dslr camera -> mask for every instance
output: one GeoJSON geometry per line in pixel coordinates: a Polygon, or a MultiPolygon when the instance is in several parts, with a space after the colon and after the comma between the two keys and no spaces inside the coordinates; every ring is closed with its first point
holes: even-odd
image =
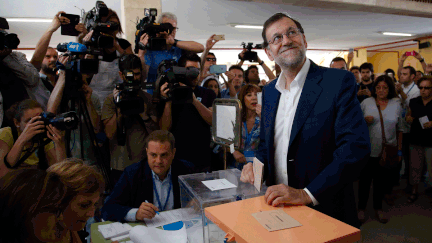
{"type": "Polygon", "coordinates": [[[100,23],[103,17],[107,17],[109,13],[109,9],[103,1],[96,1],[96,6],[86,14],[85,18],[86,28],[89,32],[92,30],[94,31],[92,36],[89,42],[85,43],[86,45],[95,47],[96,48],[112,48],[114,43],[113,37],[101,34],[102,33],[108,33],[113,31],[118,30],[120,24],[108,21],[104,23],[100,23]]]}
{"type": "Polygon", "coordinates": [[[262,49],[262,45],[260,44],[256,44],[254,48],[253,45],[253,43],[249,43],[247,44],[244,42],[243,41],[241,45],[244,49],[248,49],[247,50],[244,54],[244,55],[243,59],[240,57],[240,53],[239,55],[239,59],[246,60],[250,61],[251,62],[256,62],[258,61],[258,57],[257,52],[251,50],[254,49],[262,49]]]}
{"type": "Polygon", "coordinates": [[[132,115],[139,114],[144,112],[144,101],[142,97],[141,97],[139,93],[141,89],[141,80],[134,80],[134,73],[130,70],[124,70],[124,72],[126,79],[123,83],[116,84],[116,89],[120,91],[118,96],[114,98],[115,104],[119,107],[122,114],[125,115],[132,115]]]}
{"type": "MultiPolygon", "coordinates": [[[[43,112],[40,116],[42,117],[37,121],[43,121],[45,126],[51,125],[55,127],[60,130],[73,130],[77,128],[79,121],[79,119],[75,111],[69,111],[71,112],[66,112],[58,115],[56,116],[52,113],[47,112],[43,112]]],[[[38,134],[32,138],[34,142],[38,142],[43,140],[46,136],[46,133],[40,133],[42,134],[38,134]]]]}
{"type": "Polygon", "coordinates": [[[9,29],[9,27],[8,23],[5,18],[1,18],[0,16],[0,29],[2,29],[4,30],[0,30],[0,50],[4,50],[5,48],[10,49],[17,49],[17,48],[20,43],[20,41],[17,35],[13,33],[9,33],[4,29],[9,29]]]}
{"type": "Polygon", "coordinates": [[[144,13],[145,17],[139,21],[136,27],[137,29],[136,33],[135,48],[135,53],[138,53],[138,49],[147,50],[162,50],[166,49],[166,39],[161,37],[157,37],[157,34],[164,32],[171,34],[174,28],[170,23],[164,23],[160,24],[155,22],[157,14],[157,8],[151,8],[149,9],[145,8],[144,13]],[[149,39],[147,44],[145,47],[140,41],[140,37],[145,33],[149,34],[149,39]]]}
{"type": "Polygon", "coordinates": [[[199,75],[199,69],[194,67],[181,67],[177,66],[177,62],[173,60],[164,60],[159,64],[158,69],[158,77],[155,83],[155,90],[153,96],[153,103],[159,103],[161,99],[165,99],[160,95],[160,89],[163,84],[168,83],[169,91],[167,95],[169,100],[173,100],[171,101],[175,104],[193,103],[193,98],[192,81],[196,79],[199,75]],[[180,83],[185,84],[185,86],[180,85],[180,83]]]}

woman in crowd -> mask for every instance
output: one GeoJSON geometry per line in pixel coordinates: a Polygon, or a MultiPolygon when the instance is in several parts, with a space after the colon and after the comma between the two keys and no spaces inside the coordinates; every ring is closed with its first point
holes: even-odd
{"type": "Polygon", "coordinates": [[[219,82],[215,79],[213,78],[209,78],[204,82],[203,87],[210,89],[214,91],[216,95],[216,98],[221,98],[221,90],[219,82]]]}
{"type": "Polygon", "coordinates": [[[411,185],[413,185],[411,194],[408,199],[409,204],[417,200],[418,196],[418,187],[422,174],[422,170],[425,162],[428,168],[429,177],[432,177],[432,97],[432,79],[421,78],[418,82],[418,86],[420,90],[420,96],[411,100],[409,105],[410,109],[406,118],[406,121],[411,124],[410,136],[415,139],[411,139],[410,154],[410,174],[409,181],[411,185]],[[427,122],[425,121],[427,117],[427,122]]]}
{"type": "Polygon", "coordinates": [[[257,93],[262,91],[257,85],[249,84],[245,84],[241,89],[239,93],[239,99],[241,103],[241,107],[242,135],[241,141],[240,148],[233,153],[235,161],[230,162],[230,167],[237,168],[241,170],[247,161],[251,161],[255,155],[257,149],[259,144],[260,123],[261,111],[261,105],[258,104],[257,93]]]}
{"type": "Polygon", "coordinates": [[[51,125],[45,126],[40,116],[43,111],[40,104],[33,100],[27,99],[11,107],[7,113],[9,119],[14,121],[14,126],[0,129],[0,177],[9,172],[9,167],[14,168],[28,167],[35,168],[45,169],[49,166],[66,158],[65,146],[62,135],[56,128],[51,125]],[[44,146],[44,150],[39,150],[36,154],[37,147],[32,147],[32,145],[38,145],[45,133],[52,141],[44,146]]]}
{"type": "MultiPolygon", "coordinates": [[[[372,150],[369,161],[360,176],[359,185],[359,201],[358,206],[359,210],[358,217],[363,223],[365,220],[365,211],[369,195],[370,186],[373,179],[373,206],[375,210],[376,216],[381,223],[387,223],[388,221],[382,209],[382,201],[386,192],[390,190],[393,184],[391,176],[395,174],[391,169],[386,169],[379,164],[382,147],[382,131],[380,119],[380,115],[378,109],[380,109],[383,117],[385,135],[387,144],[397,145],[400,151],[402,146],[401,104],[397,97],[394,82],[388,75],[383,75],[378,77],[373,86],[373,90],[372,97],[366,99],[360,104],[366,121],[368,125],[372,150]]],[[[399,156],[399,161],[401,160],[401,156],[399,156]]]]}
{"type": "Polygon", "coordinates": [[[105,188],[103,176],[92,166],[85,165],[80,159],[71,158],[51,166],[47,171],[58,175],[60,179],[65,185],[67,189],[66,194],[63,200],[63,204],[67,204],[67,206],[63,213],[63,219],[61,223],[62,229],[64,232],[65,238],[69,242],[82,242],[79,237],[78,232],[84,228],[88,219],[94,216],[95,211],[100,201],[100,197],[105,188]]]}
{"type": "Polygon", "coordinates": [[[9,172],[0,179],[0,217],[2,221],[2,233],[0,237],[0,242],[15,243],[25,243],[30,242],[34,243],[41,242],[60,242],[64,236],[60,230],[61,213],[65,210],[67,204],[62,204],[66,192],[66,188],[57,175],[42,170],[32,169],[22,169],[9,172]]]}

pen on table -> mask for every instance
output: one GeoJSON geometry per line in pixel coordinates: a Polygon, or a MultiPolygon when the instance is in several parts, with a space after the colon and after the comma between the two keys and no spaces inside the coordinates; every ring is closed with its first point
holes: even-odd
{"type": "MultiPolygon", "coordinates": [[[[159,212],[155,210],[156,213],[159,214],[159,212]]],[[[146,200],[145,201],[146,203],[150,203],[146,200]]]]}

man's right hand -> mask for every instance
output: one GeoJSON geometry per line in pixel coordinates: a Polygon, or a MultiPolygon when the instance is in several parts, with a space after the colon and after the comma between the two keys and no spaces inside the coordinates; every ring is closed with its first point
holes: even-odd
{"type": "Polygon", "coordinates": [[[156,211],[159,211],[159,209],[154,205],[150,203],[143,202],[136,213],[136,219],[142,221],[145,219],[151,219],[155,217],[156,213],[156,211]]]}
{"type": "Polygon", "coordinates": [[[225,74],[228,78],[228,82],[230,82],[235,78],[235,74],[230,71],[226,71],[228,72],[225,72],[225,74]]]}
{"type": "Polygon", "coordinates": [[[254,183],[254,179],[253,164],[251,163],[247,163],[243,168],[241,174],[241,178],[239,179],[243,182],[252,184],[254,183]]]}
{"type": "Polygon", "coordinates": [[[145,34],[141,35],[140,39],[140,43],[144,46],[147,46],[149,38],[148,34],[147,33],[143,33],[145,34]]]}
{"type": "Polygon", "coordinates": [[[367,124],[369,125],[373,123],[374,119],[374,117],[372,116],[366,116],[365,119],[367,124]]]}
{"type": "Polygon", "coordinates": [[[61,11],[57,13],[53,19],[51,25],[48,30],[52,32],[54,32],[62,25],[69,24],[70,22],[70,20],[68,18],[60,16],[62,14],[66,14],[65,12],[61,11]]]}
{"type": "Polygon", "coordinates": [[[162,85],[160,91],[161,96],[166,99],[168,98],[168,91],[169,93],[168,83],[166,83],[162,85]]]}
{"type": "Polygon", "coordinates": [[[215,34],[214,34],[207,40],[206,45],[206,50],[209,50],[213,48],[213,46],[220,40],[214,40],[214,38],[215,34]]]}
{"type": "Polygon", "coordinates": [[[118,96],[120,92],[121,91],[116,88],[114,88],[113,93],[113,97],[115,100],[117,96],[118,98],[118,96]]]}
{"type": "Polygon", "coordinates": [[[407,58],[406,54],[404,53],[401,57],[399,61],[399,64],[402,65],[403,65],[404,62],[407,58]]]}
{"type": "Polygon", "coordinates": [[[405,119],[408,124],[412,124],[414,120],[415,119],[411,116],[407,115],[405,118],[405,119]]]}
{"type": "Polygon", "coordinates": [[[244,58],[244,54],[247,50],[248,49],[243,49],[243,50],[239,55],[240,59],[243,60],[244,58]]]}

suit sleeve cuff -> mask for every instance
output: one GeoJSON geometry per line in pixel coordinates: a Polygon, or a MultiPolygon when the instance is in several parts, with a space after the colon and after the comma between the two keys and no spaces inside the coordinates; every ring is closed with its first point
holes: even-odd
{"type": "Polygon", "coordinates": [[[129,222],[133,222],[137,221],[136,218],[136,214],[138,210],[138,208],[134,208],[130,210],[126,215],[124,219],[129,222]]]}
{"type": "Polygon", "coordinates": [[[319,203],[315,198],[310,192],[307,188],[304,188],[304,190],[309,196],[312,200],[313,204],[313,206],[315,206],[319,205],[319,203]]]}

